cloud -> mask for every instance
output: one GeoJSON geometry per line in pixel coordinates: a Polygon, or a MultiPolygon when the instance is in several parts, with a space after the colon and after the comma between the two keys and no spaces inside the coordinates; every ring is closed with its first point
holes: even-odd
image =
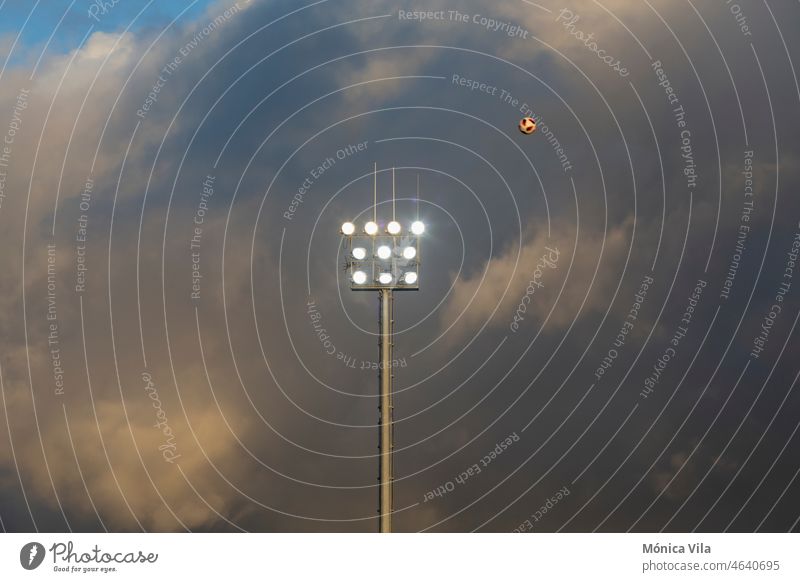
{"type": "MultiPolygon", "coordinates": [[[[136,304],[137,215],[126,212],[127,196],[140,197],[148,182],[147,160],[163,135],[163,126],[143,123],[132,143],[137,108],[167,57],[176,53],[202,22],[162,41],[136,66],[152,39],[146,34],[94,32],[82,46],[66,54],[45,55],[33,80],[23,67],[6,70],[0,95],[1,134],[21,92],[29,94],[17,122],[0,214],[4,226],[0,240],[7,250],[2,280],[2,374],[6,413],[23,484],[31,498],[57,513],[59,503],[75,527],[98,527],[99,519],[112,530],[176,530],[226,524],[219,514],[235,513],[244,520],[250,512],[239,506],[243,497],[217,476],[217,469],[239,485],[253,479],[246,465],[229,461],[241,449],[214,401],[197,393],[208,394],[208,383],[196,359],[176,364],[153,353],[147,368],[137,356],[140,333],[136,310],[119,306],[136,304]],[[88,284],[84,295],[74,294],[79,228],[84,230],[88,284]],[[142,371],[157,379],[157,400],[168,418],[170,435],[164,435],[153,399],[144,389],[142,371]],[[112,202],[122,165],[126,168],[115,218],[110,273],[104,250],[109,244],[112,202]],[[47,291],[51,276],[55,284],[55,319],[48,319],[47,291]],[[56,353],[65,378],[65,394],[55,395],[56,353]],[[162,454],[174,435],[179,461],[170,464],[162,454]],[[109,296],[113,297],[114,352],[110,341],[109,296]],[[57,247],[52,273],[48,271],[47,244],[57,247]],[[55,207],[58,211],[55,236],[50,234],[55,207]],[[23,226],[27,224],[24,257],[22,253],[23,226]],[[26,267],[24,287],[17,275],[26,267]],[[20,292],[26,293],[26,320],[20,292]],[[179,388],[169,381],[174,371],[179,388]],[[33,389],[27,377],[30,362],[33,389]],[[78,217],[89,217],[83,227],[78,217]]],[[[151,286],[161,258],[147,238],[142,246],[143,273],[147,273],[143,302],[148,329],[160,327],[146,316],[154,311],[157,287],[151,286]]],[[[164,209],[168,173],[155,172],[152,212],[147,211],[145,234],[150,231],[150,218],[164,209]]],[[[240,436],[250,431],[246,402],[222,398],[240,436]]],[[[197,332],[193,316],[170,326],[171,341],[196,344],[197,332]]],[[[235,297],[244,292],[246,259],[227,261],[235,297]]],[[[222,374],[221,351],[209,340],[208,364],[213,375],[222,374]]],[[[0,462],[6,471],[16,472],[6,436],[0,462]]],[[[177,93],[187,90],[184,79],[175,78],[167,88],[177,93]]],[[[216,39],[208,38],[196,52],[215,52],[216,39]]],[[[167,257],[169,270],[178,270],[186,259],[167,257]]],[[[223,222],[221,213],[207,224],[210,231],[223,222]]],[[[178,160],[174,151],[165,151],[171,165],[178,160]]],[[[5,478],[4,487],[16,488],[16,480],[5,478]]],[[[210,302],[218,289],[206,287],[210,302]]],[[[164,95],[161,103],[168,106],[174,98],[164,95]]]]}
{"type": "Polygon", "coordinates": [[[519,327],[538,328],[547,320],[547,331],[560,334],[575,320],[606,308],[608,298],[613,294],[618,282],[618,268],[624,261],[629,247],[632,221],[631,217],[622,224],[610,229],[606,235],[586,229],[578,232],[572,223],[556,224],[553,229],[554,236],[549,238],[543,230],[528,231],[522,247],[510,245],[473,274],[459,277],[454,284],[452,298],[442,312],[442,325],[456,320],[453,335],[461,340],[486,324],[491,328],[514,330],[519,327]]]}
{"type": "MultiPolygon", "coordinates": [[[[334,225],[371,195],[369,180],[357,181],[332,202],[332,193],[378,164],[432,168],[423,178],[433,253],[425,254],[425,289],[397,300],[398,350],[409,354],[446,331],[446,339],[397,372],[398,498],[414,505],[427,487],[444,482],[470,465],[457,449],[479,438],[491,444],[530,420],[529,411],[554,403],[527,434],[555,430],[584,393],[563,378],[586,379],[569,354],[583,352],[592,327],[608,316],[597,338],[614,336],[637,283],[658,256],[656,281],[636,334],[645,337],[673,280],[676,286],[648,349],[657,351],[674,326],[673,310],[682,308],[687,282],[701,274],[717,215],[716,146],[723,161],[723,212],[708,280],[719,282],[736,235],[742,138],[727,78],[701,74],[717,118],[718,140],[714,140],[703,97],[686,65],[669,67],[691,119],[704,188],[690,196],[683,182],[680,136],[663,94],[650,70],[635,79],[663,154],[665,196],[650,125],[629,86],[549,15],[522,2],[464,3],[464,10],[521,23],[571,58],[604,90],[616,120],[570,65],[538,44],[491,33],[472,23],[399,23],[392,2],[311,8],[247,39],[282,10],[271,2],[253,3],[197,42],[198,35],[228,4],[218,3],[192,22],[177,24],[156,41],[159,31],[96,32],[67,54],[47,53],[31,80],[31,62],[6,69],[0,87],[0,139],[7,132],[22,90],[30,92],[14,142],[0,210],[0,365],[9,431],[0,428],[0,485],[16,511],[20,494],[13,452],[36,519],[64,530],[58,500],[75,529],[98,529],[99,519],[114,530],[236,529],[283,530],[371,530],[374,516],[375,452],[374,296],[351,294],[333,275],[343,262],[334,225]],[[490,362],[483,352],[440,372],[442,359],[484,329],[487,335],[531,338],[543,326],[546,339],[561,339],[575,321],[575,329],[534,390],[508,411],[544,349],[526,360],[486,399],[486,387],[516,364],[511,341],[490,362]],[[446,81],[366,81],[404,75],[450,76],[455,72],[497,84],[532,101],[565,146],[575,170],[567,177],[541,133],[522,143],[516,133],[517,109],[486,93],[469,92],[446,81]],[[65,395],[55,395],[48,309],[48,243],[57,245],[54,269],[59,345],[66,381],[65,395]],[[537,191],[528,158],[547,192],[551,237],[545,234],[538,195],[515,198],[526,225],[520,238],[503,227],[517,218],[498,192],[500,175],[513,193],[537,191]],[[340,159],[313,184],[292,222],[282,217],[302,183],[344,144],[367,140],[369,153],[340,159]],[[175,465],[164,460],[153,397],[145,391],[144,372],[151,374],[181,457],[175,465]],[[468,48],[513,60],[549,81],[557,97],[549,97],[528,78],[468,51],[412,47],[416,43],[468,48]],[[368,369],[352,369],[322,346],[306,313],[309,297],[315,298],[329,334],[340,351],[368,369]],[[340,27],[258,62],[287,41],[352,17],[388,13],[393,17],[358,26],[340,27]],[[194,262],[195,215],[207,174],[217,176],[200,230],[198,263],[194,262]],[[320,131],[346,117],[393,104],[437,107],[433,110],[399,110],[320,131]],[[80,229],[87,229],[87,288],[75,293],[80,229]],[[312,67],[338,56],[395,44],[410,48],[377,51],[319,70],[312,67]],[[452,269],[459,259],[454,225],[469,233],[462,271],[452,269]],[[355,82],[364,84],[327,98],[294,118],[299,106],[355,82]],[[484,207],[497,238],[494,255],[487,260],[484,207]],[[190,299],[194,268],[200,269],[201,300],[190,299]],[[478,201],[470,200],[439,171],[470,187],[478,201]],[[174,72],[160,80],[164,67],[193,46],[174,72]],[[560,194],[575,180],[580,227],[571,195],[560,194]],[[296,73],[309,73],[260,102],[296,73]],[[242,40],[243,44],[211,70],[226,51],[242,40]],[[493,131],[463,111],[499,128],[493,131]]],[[[778,168],[782,187],[775,244],[794,214],[790,190],[797,181],[797,143],[782,143],[780,165],[774,160],[770,118],[756,83],[741,84],[751,143],[757,152],[758,219],[754,219],[753,261],[767,232],[778,168]]],[[[539,491],[503,510],[530,481],[527,467],[479,507],[446,521],[444,528],[467,530],[498,514],[491,528],[515,527],[528,507],[540,507],[539,491]]],[[[461,508],[508,473],[497,470],[438,504],[409,509],[401,518],[408,527],[424,528],[461,508]]],[[[682,63],[682,52],[666,44],[660,22],[640,3],[603,3],[665,55],[682,63]]],[[[579,5],[580,25],[626,62],[633,42],[604,10],[579,5]]],[[[552,475],[560,483],[579,473],[571,453],[552,475]]],[[[615,466],[600,459],[586,479],[600,484],[615,466]]],[[[778,120],[794,96],[791,88],[773,94],[778,120]]],[[[513,449],[520,464],[540,443],[534,436],[513,449]]],[[[603,381],[619,372],[641,347],[632,343],[603,381]]],[[[663,486],[672,465],[655,473],[647,496],[663,486]]],[[[601,385],[575,414],[590,419],[601,385]]],[[[592,430],[612,435],[617,421],[603,416],[592,430]]],[[[644,452],[631,458],[628,475],[650,464],[644,452]]],[[[630,411],[626,385],[611,408],[630,411]]],[[[34,529],[24,515],[9,523],[8,529],[34,529]]],[[[666,412],[661,423],[672,427],[682,410],[666,412]]],[[[725,345],[726,334],[714,329],[709,344],[725,345]]],[[[555,457],[566,438],[555,439],[546,452],[555,457]]],[[[703,45],[693,36],[685,45],[694,55],[703,45]]],[[[715,362],[705,356],[696,363],[702,374],[715,362]]],[[[689,463],[707,466],[714,450],[689,463]]],[[[751,291],[743,274],[736,292],[751,291]]],[[[579,486],[570,501],[587,501],[579,486]]],[[[764,56],[770,75],[777,56],[764,56]]],[[[412,183],[400,172],[401,191],[412,183]]],[[[767,270],[784,261],[769,257],[767,270]]]]}

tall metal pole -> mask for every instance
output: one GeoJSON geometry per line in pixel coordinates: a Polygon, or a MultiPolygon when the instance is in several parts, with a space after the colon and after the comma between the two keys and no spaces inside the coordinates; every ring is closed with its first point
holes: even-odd
{"type": "Polygon", "coordinates": [[[379,370],[380,400],[379,450],[380,454],[379,485],[379,506],[380,516],[379,533],[388,533],[392,532],[392,511],[393,503],[392,496],[393,474],[393,441],[392,366],[393,328],[393,298],[391,289],[380,289],[380,366],[379,370]]]}

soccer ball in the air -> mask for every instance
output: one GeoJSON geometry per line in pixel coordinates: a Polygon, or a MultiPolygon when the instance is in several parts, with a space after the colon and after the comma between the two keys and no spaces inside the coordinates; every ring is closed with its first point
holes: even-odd
{"type": "Polygon", "coordinates": [[[520,120],[518,127],[520,131],[525,134],[532,134],[536,129],[536,124],[533,118],[529,117],[525,117],[520,120]]]}

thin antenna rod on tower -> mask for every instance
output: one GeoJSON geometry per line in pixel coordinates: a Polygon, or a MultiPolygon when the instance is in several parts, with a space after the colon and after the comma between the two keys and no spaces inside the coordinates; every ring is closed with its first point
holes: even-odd
{"type": "Polygon", "coordinates": [[[377,164],[375,161],[374,168],[374,194],[373,215],[373,221],[377,223],[377,164]]]}
{"type": "Polygon", "coordinates": [[[392,171],[392,220],[395,221],[395,169],[393,166],[392,171]]]}
{"type": "Polygon", "coordinates": [[[420,195],[420,178],[418,173],[417,176],[417,180],[416,213],[416,220],[419,221],[419,217],[420,195]]]}

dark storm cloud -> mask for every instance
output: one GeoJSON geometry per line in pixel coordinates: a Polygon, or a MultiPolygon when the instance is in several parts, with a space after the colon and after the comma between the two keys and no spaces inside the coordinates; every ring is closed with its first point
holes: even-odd
{"type": "MultiPolygon", "coordinates": [[[[10,120],[21,89],[30,89],[3,201],[2,378],[8,424],[0,454],[4,525],[10,529],[133,529],[372,530],[376,496],[375,373],[368,369],[376,354],[374,296],[349,293],[340,266],[338,224],[371,206],[373,161],[378,163],[382,214],[389,212],[390,167],[397,166],[398,213],[413,213],[417,174],[422,182],[421,212],[428,224],[422,291],[396,297],[396,355],[409,365],[396,371],[396,505],[398,530],[512,530],[565,486],[570,492],[536,529],[660,529],[681,509],[669,527],[690,530],[725,490],[702,528],[721,531],[750,493],[795,426],[797,397],[790,395],[771,424],[794,376],[789,345],[763,393],[759,392],[797,315],[795,294],[789,296],[763,355],[752,361],[722,415],[714,420],[736,383],[780,282],[798,220],[796,114],[798,96],[783,44],[766,6],[747,8],[752,37],[745,36],[726,7],[695,6],[715,38],[689,5],[614,2],[535,6],[510,0],[492,6],[466,1],[402,7],[390,2],[250,3],[219,21],[229,2],[167,30],[95,33],[75,52],[46,55],[35,76],[23,66],[4,71],[0,110],[10,120]],[[66,394],[54,396],[53,363],[47,344],[47,243],[57,244],[57,311],[66,394]],[[729,299],[719,299],[742,221],[744,151],[753,150],[754,209],[747,244],[729,299]],[[638,396],[676,331],[698,278],[707,282],[690,327],[651,397],[638,396]],[[653,279],[635,326],[607,372],[595,377],[647,276],[653,279]],[[87,290],[75,294],[79,215],[88,214],[87,290]],[[540,121],[539,133],[520,140],[514,126],[527,103],[540,121]],[[583,31],[630,72],[622,77],[575,34],[583,31]],[[425,499],[476,463],[483,470],[443,496],[425,499]],[[399,10],[445,11],[446,18],[420,22],[400,17],[399,10]],[[150,376],[174,440],[152,426],[158,422],[150,376]],[[671,104],[652,62],[659,60],[678,101],[671,104]],[[481,461],[512,433],[520,438],[485,466],[481,461]],[[768,424],[765,451],[742,465],[768,424]],[[536,269],[548,247],[558,249],[558,263],[536,269]],[[193,269],[200,272],[200,300],[191,300],[193,269]],[[80,207],[88,176],[92,178],[90,208],[80,207]],[[292,198],[305,181],[311,182],[295,206],[292,198]],[[190,245],[201,217],[198,250],[190,245]],[[29,503],[36,522],[18,507],[29,503]]],[[[790,528],[798,510],[785,499],[782,514],[762,506],[736,527],[790,528]]],[[[767,477],[771,486],[784,488],[797,467],[784,456],[767,477]]],[[[780,28],[791,52],[797,33],[780,28]]]]}

